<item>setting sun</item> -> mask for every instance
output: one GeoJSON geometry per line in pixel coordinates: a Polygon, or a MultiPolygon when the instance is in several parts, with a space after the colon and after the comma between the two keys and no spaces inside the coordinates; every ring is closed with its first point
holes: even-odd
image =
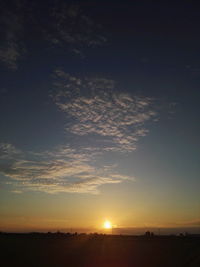
{"type": "Polygon", "coordinates": [[[110,221],[106,220],[103,225],[104,228],[107,229],[111,229],[112,227],[112,225],[110,221]]]}

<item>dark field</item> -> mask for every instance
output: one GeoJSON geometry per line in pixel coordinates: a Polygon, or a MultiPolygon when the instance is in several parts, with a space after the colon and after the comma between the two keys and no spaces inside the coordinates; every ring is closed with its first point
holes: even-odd
{"type": "Polygon", "coordinates": [[[51,266],[70,266],[68,267],[81,266],[96,267],[100,266],[119,267],[117,266],[152,267],[163,267],[167,266],[171,267],[175,266],[200,267],[200,237],[154,236],[155,237],[133,236],[115,236],[93,235],[88,235],[36,234],[0,234],[0,249],[1,253],[0,262],[0,266],[27,266],[25,267],[34,266],[40,267],[51,266]]]}

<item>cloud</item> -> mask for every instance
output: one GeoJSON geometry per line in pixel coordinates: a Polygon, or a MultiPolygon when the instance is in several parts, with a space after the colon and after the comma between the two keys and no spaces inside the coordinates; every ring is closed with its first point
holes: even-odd
{"type": "Polygon", "coordinates": [[[82,46],[91,47],[101,45],[105,43],[106,39],[101,33],[101,29],[100,25],[96,25],[93,20],[89,17],[85,15],[80,6],[81,5],[63,2],[60,2],[60,4],[57,3],[49,12],[50,17],[48,26],[45,30],[47,38],[55,45],[66,46],[70,47],[71,51],[77,54],[82,54],[82,46]]]}
{"type": "Polygon", "coordinates": [[[21,153],[21,151],[20,150],[15,148],[16,147],[9,143],[0,143],[0,159],[11,159],[15,157],[15,156],[19,156],[21,153]]]}
{"type": "MultiPolygon", "coordinates": [[[[31,3],[21,0],[13,0],[12,5],[8,3],[4,3],[1,7],[0,12],[0,16],[1,30],[0,35],[1,39],[0,50],[0,62],[2,63],[8,68],[12,70],[17,70],[19,61],[23,58],[27,51],[27,47],[30,47],[30,43],[28,44],[30,36],[30,32],[34,33],[34,37],[43,48],[46,41],[51,44],[53,48],[57,47],[62,48],[82,57],[84,56],[83,49],[87,47],[93,47],[101,45],[106,42],[106,38],[101,33],[101,27],[97,24],[88,16],[86,16],[78,4],[70,3],[66,3],[66,1],[57,1],[53,2],[49,5],[45,5],[45,12],[40,1],[31,3]]],[[[50,44],[45,44],[48,49],[50,44]]]]}
{"type": "Polygon", "coordinates": [[[14,146],[7,144],[2,144],[2,147],[5,148],[4,158],[6,161],[1,161],[0,168],[0,173],[10,178],[10,184],[15,188],[14,192],[33,191],[40,191],[50,193],[66,192],[89,193],[97,194],[99,191],[98,187],[105,184],[121,183],[125,180],[133,180],[133,178],[128,176],[122,175],[115,171],[114,166],[103,166],[99,167],[95,166],[95,161],[93,153],[84,153],[84,151],[79,151],[68,146],[58,148],[52,151],[47,151],[39,153],[35,153],[31,152],[25,153],[19,158],[14,146]]]}
{"type": "Polygon", "coordinates": [[[6,6],[6,4],[4,8],[1,8],[0,21],[2,30],[1,31],[1,39],[2,39],[0,47],[0,61],[10,69],[14,70],[17,69],[17,64],[19,60],[23,55],[25,51],[24,45],[22,41],[22,36],[24,24],[23,17],[21,14],[21,1],[14,1],[12,7],[6,6]]]}
{"type": "Polygon", "coordinates": [[[38,191],[50,193],[66,192],[83,193],[90,193],[97,194],[102,185],[111,184],[117,184],[127,181],[134,181],[133,177],[120,173],[118,166],[115,164],[111,165],[103,163],[106,156],[114,155],[124,153],[129,153],[133,151],[137,148],[138,139],[146,135],[148,132],[146,125],[147,122],[155,119],[156,113],[153,108],[153,100],[147,97],[133,95],[122,92],[118,89],[115,81],[104,78],[93,78],[73,76],[58,69],[55,73],[55,78],[54,89],[51,93],[51,97],[56,105],[66,116],[66,124],[65,129],[66,137],[70,137],[71,142],[47,151],[33,151],[25,152],[18,149],[13,145],[8,143],[0,143],[0,173],[7,178],[13,192],[34,191],[38,191]]]}
{"type": "Polygon", "coordinates": [[[136,145],[139,138],[146,135],[148,131],[145,126],[146,122],[156,118],[156,113],[153,109],[153,100],[147,97],[141,96],[136,96],[121,92],[116,89],[116,83],[112,80],[101,78],[81,78],[69,75],[61,70],[56,70],[55,74],[56,76],[55,87],[56,89],[52,96],[56,104],[61,111],[65,113],[68,119],[71,118],[71,122],[66,126],[66,131],[78,136],[79,138],[87,136],[91,139],[93,138],[102,151],[111,151],[130,152],[136,149],[136,145]]]}

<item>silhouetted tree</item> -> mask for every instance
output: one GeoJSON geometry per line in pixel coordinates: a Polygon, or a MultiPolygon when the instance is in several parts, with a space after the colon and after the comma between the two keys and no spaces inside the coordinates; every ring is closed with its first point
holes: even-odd
{"type": "Polygon", "coordinates": [[[150,237],[151,235],[150,231],[147,231],[145,234],[146,237],[150,237]]]}

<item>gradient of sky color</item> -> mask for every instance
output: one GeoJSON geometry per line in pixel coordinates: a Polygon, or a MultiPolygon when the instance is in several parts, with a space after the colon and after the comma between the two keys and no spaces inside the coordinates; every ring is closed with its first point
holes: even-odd
{"type": "Polygon", "coordinates": [[[198,6],[189,1],[153,3],[146,1],[79,1],[31,1],[16,0],[0,4],[2,26],[0,50],[0,126],[0,230],[12,231],[47,230],[79,228],[88,229],[100,229],[104,220],[109,219],[118,228],[143,227],[195,227],[198,231],[200,224],[200,199],[199,195],[200,151],[200,105],[200,63],[199,48],[200,42],[199,31],[200,23],[198,6]]]}

